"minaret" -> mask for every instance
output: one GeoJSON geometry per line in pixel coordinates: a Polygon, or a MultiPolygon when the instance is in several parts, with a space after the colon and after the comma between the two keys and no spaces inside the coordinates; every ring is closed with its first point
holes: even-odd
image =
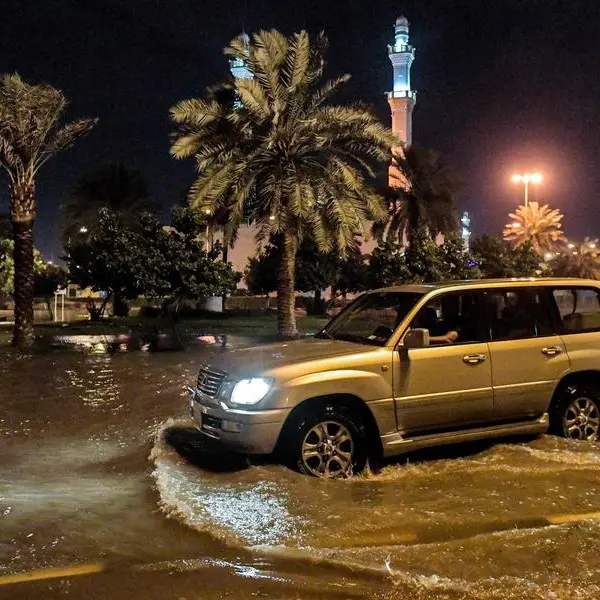
{"type": "Polygon", "coordinates": [[[463,243],[464,251],[469,252],[470,250],[471,226],[471,216],[469,212],[465,211],[461,215],[461,236],[463,243]]]}
{"type": "Polygon", "coordinates": [[[389,57],[393,67],[393,90],[387,93],[392,116],[392,129],[400,139],[404,145],[410,145],[412,141],[412,113],[416,100],[416,92],[411,90],[410,79],[410,70],[415,54],[415,50],[409,43],[409,27],[408,20],[401,15],[395,22],[395,37],[393,46],[388,46],[389,57]]]}
{"type": "MultiPolygon", "coordinates": [[[[237,58],[229,58],[230,67],[230,71],[234,78],[247,79],[252,78],[252,74],[244,61],[237,58]]],[[[250,43],[250,39],[248,35],[244,32],[241,33],[238,39],[240,39],[244,45],[244,46],[248,47],[250,43]]]]}

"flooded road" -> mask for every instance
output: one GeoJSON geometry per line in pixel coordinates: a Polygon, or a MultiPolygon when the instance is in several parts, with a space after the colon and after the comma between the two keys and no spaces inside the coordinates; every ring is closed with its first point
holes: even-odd
{"type": "Polygon", "coordinates": [[[600,447],[551,437],[442,449],[412,455],[385,466],[381,472],[342,481],[323,481],[301,476],[281,466],[218,453],[197,436],[186,416],[186,389],[208,349],[196,348],[188,352],[92,354],[63,350],[35,356],[0,355],[0,598],[215,598],[479,598],[600,599],[600,447]],[[50,578],[23,583],[24,572],[50,578]]]}

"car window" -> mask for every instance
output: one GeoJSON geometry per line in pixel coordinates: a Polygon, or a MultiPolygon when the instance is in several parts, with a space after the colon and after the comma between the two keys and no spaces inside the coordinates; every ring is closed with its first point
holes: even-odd
{"type": "Polygon", "coordinates": [[[486,341],[486,336],[484,323],[485,317],[481,307],[483,296],[481,292],[474,291],[449,293],[437,297],[422,307],[411,323],[409,327],[428,329],[430,336],[430,346],[464,343],[473,343],[486,341]]]}
{"type": "Polygon", "coordinates": [[[554,332],[551,320],[551,313],[546,298],[546,294],[541,290],[533,288],[519,288],[510,290],[502,289],[488,291],[487,298],[488,315],[490,327],[490,336],[492,341],[510,340],[552,335],[554,332]]]}
{"type": "Polygon", "coordinates": [[[562,288],[553,290],[553,295],[558,311],[560,318],[560,331],[564,334],[588,331],[600,330],[600,303],[598,290],[594,288],[562,288]]]}
{"type": "Polygon", "coordinates": [[[384,345],[392,335],[394,331],[421,298],[423,294],[408,292],[372,292],[362,296],[350,305],[329,323],[317,336],[373,345],[384,345]]]}

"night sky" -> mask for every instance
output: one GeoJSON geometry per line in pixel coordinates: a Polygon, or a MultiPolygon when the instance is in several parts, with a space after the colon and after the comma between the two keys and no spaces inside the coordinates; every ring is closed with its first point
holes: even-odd
{"type": "MultiPolygon", "coordinates": [[[[392,71],[385,46],[393,40],[393,23],[399,14],[407,15],[411,25],[411,41],[417,51],[412,70],[413,88],[419,92],[413,125],[414,142],[441,150],[463,180],[458,207],[472,211],[475,233],[499,233],[510,211],[522,197],[522,189],[510,182],[512,172],[539,169],[546,179],[537,192],[538,199],[566,212],[565,227],[568,237],[600,236],[599,214],[600,158],[600,6],[597,0],[426,0],[400,2],[386,0],[105,0],[0,0],[0,72],[18,72],[29,83],[44,81],[63,90],[71,102],[68,117],[99,116],[100,123],[90,136],[46,166],[38,180],[37,245],[47,260],[61,254],[54,222],[60,201],[82,175],[106,163],[119,160],[142,171],[154,199],[168,211],[193,179],[193,163],[172,160],[168,155],[169,107],[181,99],[201,95],[205,87],[221,80],[229,68],[221,49],[239,32],[275,27],[288,34],[306,27],[311,33],[324,29],[330,38],[329,74],[348,72],[353,76],[339,102],[361,100],[374,106],[386,123],[391,122],[384,92],[391,89],[392,71]]],[[[0,213],[7,208],[6,181],[0,179],[0,213]]]]}

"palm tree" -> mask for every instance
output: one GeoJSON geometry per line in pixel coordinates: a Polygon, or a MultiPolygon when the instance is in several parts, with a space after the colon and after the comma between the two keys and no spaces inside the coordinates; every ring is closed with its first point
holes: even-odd
{"type": "Polygon", "coordinates": [[[579,244],[567,244],[552,262],[552,270],[555,275],[563,277],[573,277],[591,279],[600,279],[600,243],[598,239],[585,238],[584,242],[579,244]]]}
{"type": "Polygon", "coordinates": [[[517,249],[529,241],[536,252],[540,254],[557,250],[566,240],[565,236],[561,228],[563,215],[558,209],[552,209],[547,205],[540,205],[536,202],[531,202],[526,206],[519,206],[515,213],[509,213],[510,223],[505,226],[503,237],[517,249]]]}
{"type": "Polygon", "coordinates": [[[83,119],[65,124],[60,121],[67,103],[62,92],[45,84],[29,85],[16,75],[0,75],[0,165],[7,175],[10,197],[10,217],[13,229],[15,274],[14,279],[15,322],[13,344],[19,347],[29,346],[33,340],[33,292],[34,280],[33,257],[33,226],[36,214],[35,193],[35,179],[41,167],[53,156],[71,147],[78,138],[89,132],[96,123],[96,119],[83,119]]]}
{"type": "Polygon", "coordinates": [[[127,169],[123,164],[119,163],[105,166],[82,178],[76,185],[60,208],[61,236],[64,242],[78,235],[83,228],[88,231],[92,231],[97,226],[100,208],[108,208],[123,222],[130,225],[137,223],[142,213],[151,211],[153,205],[148,199],[148,193],[146,185],[138,171],[127,169]]]}
{"type": "Polygon", "coordinates": [[[416,231],[425,230],[434,239],[440,234],[450,234],[458,229],[458,221],[454,201],[458,184],[456,176],[444,162],[441,155],[436,151],[412,145],[394,154],[390,171],[392,184],[380,191],[388,207],[388,217],[386,221],[374,224],[372,230],[375,237],[382,241],[403,242],[405,237],[410,244],[416,231]]]}
{"type": "Polygon", "coordinates": [[[373,164],[389,160],[390,149],[399,142],[390,130],[382,125],[372,113],[360,107],[331,106],[328,102],[334,92],[349,79],[347,75],[322,83],[326,40],[322,35],[311,41],[305,30],[288,38],[276,30],[258,32],[250,43],[242,37],[234,39],[224,53],[246,63],[254,78],[230,80],[226,85],[235,94],[236,102],[220,102],[211,97],[182,101],[171,109],[171,117],[178,127],[171,148],[172,156],[182,159],[195,156],[199,176],[190,189],[189,200],[195,206],[216,215],[223,208],[228,216],[224,229],[225,239],[233,239],[247,210],[258,229],[258,240],[267,239],[273,233],[281,234],[281,255],[278,271],[277,305],[279,334],[287,337],[297,335],[294,307],[295,253],[303,238],[312,238],[322,252],[327,252],[336,246],[343,252],[354,245],[356,235],[367,233],[369,219],[381,219],[386,215],[380,199],[366,184],[365,178],[374,176],[373,164]]]}

